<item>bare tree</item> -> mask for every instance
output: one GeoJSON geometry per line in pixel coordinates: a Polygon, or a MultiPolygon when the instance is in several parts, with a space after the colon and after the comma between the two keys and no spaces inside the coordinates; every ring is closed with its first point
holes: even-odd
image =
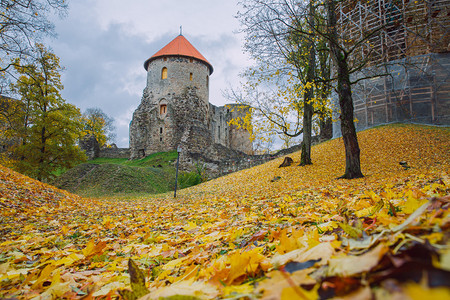
{"type": "Polygon", "coordinates": [[[8,94],[9,81],[16,81],[10,78],[12,66],[17,62],[16,58],[23,59],[32,57],[34,48],[37,42],[42,42],[43,37],[55,36],[54,25],[50,20],[51,14],[57,14],[62,17],[67,11],[68,5],[66,0],[0,0],[0,72],[1,78],[0,94],[8,94]]]}

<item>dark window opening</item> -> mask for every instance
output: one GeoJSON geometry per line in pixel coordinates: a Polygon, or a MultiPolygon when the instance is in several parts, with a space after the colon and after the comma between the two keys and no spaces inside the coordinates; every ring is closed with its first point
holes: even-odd
{"type": "Polygon", "coordinates": [[[164,133],[163,132],[163,128],[161,126],[160,130],[160,134],[164,133]]]}
{"type": "Polygon", "coordinates": [[[165,104],[161,104],[160,107],[160,114],[162,115],[167,113],[167,105],[165,104]]]}

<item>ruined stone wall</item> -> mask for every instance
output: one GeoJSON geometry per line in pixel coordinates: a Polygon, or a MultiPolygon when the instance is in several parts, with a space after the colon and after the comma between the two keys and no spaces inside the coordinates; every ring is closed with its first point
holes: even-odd
{"type": "Polygon", "coordinates": [[[229,109],[223,106],[219,107],[210,104],[210,128],[214,142],[215,143],[222,145],[225,147],[229,147],[229,133],[227,121],[230,119],[230,114],[229,109]]]}
{"type": "MultiPolygon", "coordinates": [[[[253,144],[250,138],[250,132],[242,128],[238,128],[234,125],[229,125],[230,136],[229,139],[229,148],[236,150],[241,151],[247,154],[253,154],[253,144]]],[[[245,117],[249,111],[249,106],[243,106],[239,104],[226,104],[227,110],[230,109],[231,113],[231,119],[241,118],[245,118],[245,117]]]]}
{"type": "Polygon", "coordinates": [[[228,104],[221,107],[217,107],[211,104],[210,107],[210,117],[211,121],[210,126],[212,133],[214,142],[231,149],[243,152],[247,154],[253,154],[253,147],[252,142],[250,139],[250,133],[246,130],[229,124],[230,120],[240,117],[244,117],[248,111],[249,107],[242,107],[242,105],[234,104],[228,104]]]}
{"type": "Polygon", "coordinates": [[[79,140],[79,145],[80,149],[84,151],[88,160],[91,160],[95,158],[99,157],[100,149],[99,144],[96,138],[93,134],[88,134],[84,136],[79,140]]]}
{"type": "MultiPolygon", "coordinates": [[[[180,165],[183,171],[190,171],[196,168],[197,165],[204,167],[209,179],[220,177],[234,172],[249,168],[265,163],[269,161],[301,150],[301,144],[290,147],[290,148],[281,150],[274,154],[256,155],[248,155],[242,152],[230,149],[219,144],[213,144],[201,152],[193,152],[183,149],[183,150],[180,156],[180,165]]],[[[312,137],[312,144],[314,145],[320,142],[319,136],[312,137]]]]}
{"type": "Polygon", "coordinates": [[[107,158],[130,158],[130,149],[128,148],[120,148],[115,147],[111,148],[101,148],[98,157],[107,158]]]}
{"type": "MultiPolygon", "coordinates": [[[[133,115],[133,119],[130,125],[130,139],[131,157],[132,159],[144,157],[152,153],[159,152],[170,151],[176,149],[186,131],[194,127],[208,129],[209,115],[209,110],[197,93],[198,89],[195,87],[186,87],[179,95],[173,94],[162,99],[157,99],[152,92],[144,95],[142,102],[133,115]],[[161,114],[161,105],[166,105],[166,112],[161,114]]],[[[204,148],[209,144],[203,144],[204,148]]]]}

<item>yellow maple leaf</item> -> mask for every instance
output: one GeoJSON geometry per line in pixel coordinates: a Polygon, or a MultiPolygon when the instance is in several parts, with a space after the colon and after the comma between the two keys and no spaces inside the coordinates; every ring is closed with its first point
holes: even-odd
{"type": "Polygon", "coordinates": [[[182,228],[187,231],[194,229],[198,227],[196,223],[194,222],[188,221],[188,224],[182,228]]]}
{"type": "Polygon", "coordinates": [[[421,300],[425,299],[442,300],[446,300],[450,299],[450,291],[447,287],[443,287],[429,288],[417,283],[410,283],[403,288],[405,292],[411,300],[421,300]]]}

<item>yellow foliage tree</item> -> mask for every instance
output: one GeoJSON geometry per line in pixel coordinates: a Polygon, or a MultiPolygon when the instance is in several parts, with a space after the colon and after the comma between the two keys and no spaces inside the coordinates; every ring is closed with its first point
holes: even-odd
{"type": "Polygon", "coordinates": [[[88,108],[83,114],[82,119],[83,127],[83,131],[84,135],[90,134],[94,135],[100,147],[104,145],[113,141],[115,137],[115,133],[114,132],[115,128],[114,124],[114,120],[105,113],[99,108],[88,108]]]}
{"type": "Polygon", "coordinates": [[[10,151],[20,143],[20,137],[24,135],[22,131],[24,120],[24,109],[25,107],[22,102],[11,98],[5,97],[0,97],[0,164],[7,166],[12,167],[13,163],[13,158],[10,151]]]}
{"type": "Polygon", "coordinates": [[[20,75],[16,83],[12,84],[12,90],[18,94],[24,108],[23,126],[20,130],[15,132],[20,139],[20,143],[13,149],[13,155],[16,160],[13,165],[18,171],[42,181],[51,178],[57,170],[71,167],[75,164],[85,159],[85,154],[75,145],[82,132],[81,114],[78,108],[71,104],[66,103],[59,93],[63,87],[60,80],[60,71],[59,58],[40,44],[36,44],[35,61],[31,63],[23,64],[17,58],[14,63],[16,72],[20,75]]]}

